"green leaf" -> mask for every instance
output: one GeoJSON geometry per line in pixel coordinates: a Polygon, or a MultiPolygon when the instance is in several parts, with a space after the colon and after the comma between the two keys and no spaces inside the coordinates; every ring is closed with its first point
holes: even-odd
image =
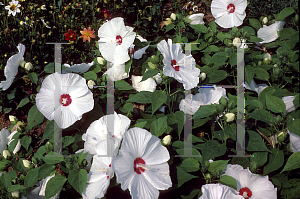
{"type": "Polygon", "coordinates": [[[262,27],[261,26],[261,25],[258,19],[252,18],[250,18],[249,21],[250,25],[257,30],[262,27]]]}
{"type": "Polygon", "coordinates": [[[143,121],[145,122],[136,123],[134,127],[144,128],[147,123],[147,121],[143,121]]]}
{"type": "Polygon", "coordinates": [[[27,174],[24,180],[24,185],[29,188],[30,187],[32,187],[37,183],[38,179],[39,168],[34,168],[36,169],[31,169],[27,174]]]}
{"type": "Polygon", "coordinates": [[[207,27],[206,26],[202,24],[192,25],[190,24],[189,26],[193,28],[197,33],[206,33],[207,31],[207,27]]]}
{"type": "Polygon", "coordinates": [[[248,103],[249,101],[248,107],[247,105],[248,109],[253,110],[257,108],[262,109],[263,107],[263,105],[261,101],[257,100],[249,100],[248,103]]]}
{"type": "Polygon", "coordinates": [[[33,105],[29,111],[28,114],[28,119],[27,117],[28,124],[27,128],[30,129],[31,129],[37,125],[43,122],[44,118],[44,116],[38,109],[36,105],[33,105]]]}
{"type": "Polygon", "coordinates": [[[216,109],[211,105],[202,105],[204,106],[200,106],[200,107],[195,113],[193,116],[193,119],[204,118],[212,115],[216,113],[216,109]]]}
{"type": "Polygon", "coordinates": [[[158,137],[162,135],[167,129],[167,116],[163,117],[157,119],[152,122],[150,128],[150,132],[154,135],[158,137]]]}
{"type": "Polygon", "coordinates": [[[220,50],[219,49],[218,47],[214,45],[211,45],[209,46],[204,50],[200,52],[210,52],[208,53],[212,52],[216,52],[220,50]]]}
{"type": "Polygon", "coordinates": [[[295,12],[294,8],[290,7],[286,7],[288,8],[284,8],[276,17],[275,20],[278,21],[282,21],[287,17],[294,13],[295,12]]]}
{"type": "Polygon", "coordinates": [[[296,169],[300,168],[300,152],[295,152],[297,153],[293,153],[288,159],[286,164],[281,172],[282,174],[282,172],[296,169]]]}
{"type": "Polygon", "coordinates": [[[56,164],[62,162],[64,159],[63,155],[55,152],[51,152],[44,157],[43,156],[43,160],[47,163],[45,164],[56,164]]]}
{"type": "Polygon", "coordinates": [[[215,63],[216,64],[225,62],[228,58],[229,57],[227,53],[225,52],[219,52],[215,53],[212,57],[210,61],[211,63],[215,63]]]}
{"type": "Polygon", "coordinates": [[[48,120],[44,131],[42,139],[40,143],[41,143],[50,137],[52,136],[50,135],[54,135],[54,120],[50,121],[51,120],[48,120]]]}
{"type": "Polygon", "coordinates": [[[286,110],[286,106],[284,102],[283,103],[282,99],[278,98],[279,97],[272,96],[269,94],[267,94],[266,97],[266,105],[269,110],[275,113],[280,113],[286,110]]]}
{"type": "Polygon", "coordinates": [[[20,108],[24,106],[30,101],[28,97],[27,96],[23,99],[22,99],[16,109],[20,108]]]}
{"type": "Polygon", "coordinates": [[[198,178],[198,176],[195,176],[190,174],[186,172],[182,169],[179,167],[177,167],[177,175],[178,183],[178,187],[181,187],[184,183],[189,181],[194,178],[198,178]]]}
{"type": "Polygon", "coordinates": [[[172,23],[166,26],[166,28],[165,33],[171,30],[172,29],[174,29],[175,25],[172,23]]]}
{"type": "Polygon", "coordinates": [[[261,68],[254,68],[254,72],[257,78],[260,79],[265,80],[269,80],[269,73],[265,70],[261,68]]]}
{"type": "Polygon", "coordinates": [[[11,180],[13,180],[17,178],[17,174],[15,170],[10,170],[8,173],[9,176],[10,174],[11,180]]]}
{"type": "Polygon", "coordinates": [[[134,89],[130,84],[123,80],[118,80],[120,81],[115,81],[115,88],[119,90],[133,90],[134,89]]]}
{"type": "Polygon", "coordinates": [[[12,164],[13,169],[17,171],[15,172],[20,172],[25,175],[27,174],[26,168],[24,166],[22,160],[17,160],[19,161],[14,161],[12,164]]]}
{"type": "Polygon", "coordinates": [[[66,136],[62,138],[62,142],[63,144],[62,148],[64,148],[68,146],[74,142],[75,141],[75,137],[73,136],[66,136]]]}
{"type": "Polygon", "coordinates": [[[192,158],[188,158],[184,160],[183,160],[180,166],[178,166],[187,172],[194,172],[199,170],[200,168],[199,162],[196,160],[192,158]]]}
{"type": "Polygon", "coordinates": [[[129,75],[129,71],[132,64],[132,59],[130,59],[127,63],[126,61],[125,67],[125,71],[127,74],[128,75],[129,75]]]}
{"type": "Polygon", "coordinates": [[[41,166],[38,172],[38,175],[39,179],[43,179],[50,175],[53,171],[55,171],[56,166],[54,165],[45,164],[41,166]]]}
{"type": "Polygon", "coordinates": [[[263,171],[263,175],[266,175],[272,172],[277,170],[278,169],[283,165],[284,161],[284,155],[282,151],[274,148],[273,148],[269,150],[272,152],[270,153],[269,154],[269,160],[267,165],[265,166],[264,167],[263,171]]]}
{"type": "Polygon", "coordinates": [[[8,191],[10,192],[19,191],[26,189],[26,187],[18,184],[16,185],[12,185],[9,189],[8,191]]]}
{"type": "Polygon", "coordinates": [[[237,53],[231,53],[229,58],[229,62],[231,65],[232,66],[238,65],[237,64],[237,53]]]}
{"type": "Polygon", "coordinates": [[[252,42],[260,42],[264,40],[262,39],[254,36],[250,36],[250,39],[247,41],[252,42]]]}
{"type": "Polygon", "coordinates": [[[208,171],[214,175],[218,174],[220,172],[218,171],[223,171],[226,167],[228,162],[230,161],[228,160],[216,160],[218,161],[213,161],[213,162],[209,164],[208,171]]]}
{"type": "Polygon", "coordinates": [[[157,70],[148,70],[148,72],[147,70],[143,76],[142,80],[140,82],[147,80],[149,78],[154,76],[158,74],[160,72],[157,70]]]}
{"type": "Polygon", "coordinates": [[[202,144],[202,148],[201,149],[203,161],[204,163],[207,160],[224,155],[226,151],[226,145],[224,144],[220,144],[218,141],[214,140],[209,140],[204,144],[202,144]]]}
{"type": "Polygon", "coordinates": [[[201,193],[201,190],[199,189],[193,189],[195,190],[191,191],[192,192],[188,195],[187,196],[181,195],[181,199],[192,199],[199,193],[201,193]]]}
{"type": "Polygon", "coordinates": [[[202,119],[196,119],[194,120],[193,129],[199,127],[203,125],[212,119],[209,117],[206,118],[202,119]]]}
{"type": "Polygon", "coordinates": [[[214,70],[209,76],[208,74],[209,79],[209,83],[215,83],[219,82],[227,77],[227,72],[223,70],[214,70]]]}
{"type": "Polygon", "coordinates": [[[251,163],[252,162],[255,162],[257,166],[257,168],[264,165],[267,162],[268,152],[254,152],[253,155],[254,156],[250,158],[251,163]]]}
{"type": "Polygon", "coordinates": [[[247,130],[247,133],[249,137],[248,142],[246,140],[246,150],[251,151],[269,151],[262,139],[260,135],[256,132],[249,130],[247,130]]]}
{"type": "Polygon", "coordinates": [[[168,116],[168,124],[177,132],[179,137],[180,137],[180,135],[183,129],[184,123],[184,112],[180,111],[176,111],[174,115],[174,113],[170,113],[168,116]]]}
{"type": "Polygon", "coordinates": [[[151,92],[147,91],[142,91],[136,94],[128,100],[126,101],[129,102],[144,103],[151,103],[151,99],[150,101],[151,96],[151,92]]]}
{"type": "Polygon", "coordinates": [[[268,123],[273,123],[274,121],[274,116],[270,113],[267,111],[263,109],[258,109],[260,110],[255,110],[251,113],[249,113],[250,116],[255,119],[268,123]]]}
{"type": "Polygon", "coordinates": [[[28,76],[31,81],[35,84],[37,84],[38,80],[38,77],[36,73],[32,72],[33,73],[28,73],[28,76]]]}
{"type": "Polygon", "coordinates": [[[73,170],[70,172],[68,177],[68,181],[73,188],[79,193],[82,194],[83,191],[87,182],[87,171],[83,169],[79,169],[81,170],[73,170]]]}
{"type": "Polygon", "coordinates": [[[156,110],[158,110],[161,105],[165,103],[167,99],[167,95],[165,91],[159,90],[155,90],[151,95],[150,100],[152,104],[152,114],[154,114],[156,110]]]}
{"type": "Polygon", "coordinates": [[[44,69],[45,73],[54,73],[54,63],[50,63],[46,65],[44,69]]]}
{"type": "MultiPolygon", "coordinates": [[[[18,138],[17,138],[15,139],[14,139],[9,143],[8,148],[9,151],[13,151],[15,148],[18,142],[18,138]]],[[[18,136],[21,134],[17,133],[14,135],[14,136],[18,134],[18,136]]]]}
{"type": "Polygon", "coordinates": [[[67,180],[67,178],[61,175],[57,175],[53,177],[48,181],[48,182],[46,186],[45,195],[45,199],[48,199],[56,195],[61,189],[67,180]]]}
{"type": "Polygon", "coordinates": [[[97,79],[97,74],[93,71],[89,71],[85,73],[84,74],[84,78],[87,80],[91,80],[96,81],[97,79]]]}
{"type": "Polygon", "coordinates": [[[245,67],[245,80],[248,85],[250,85],[252,80],[254,76],[254,71],[252,66],[248,65],[245,67]]]}
{"type": "Polygon", "coordinates": [[[259,95],[258,97],[259,101],[261,101],[263,104],[264,106],[266,103],[266,95],[269,94],[273,94],[275,92],[275,88],[269,86],[264,89],[263,90],[259,95]]]}
{"type": "Polygon", "coordinates": [[[24,137],[20,140],[21,145],[26,149],[27,152],[28,150],[28,148],[32,140],[32,138],[25,135],[26,136],[22,136],[24,137]]]}
{"type": "Polygon", "coordinates": [[[216,25],[215,21],[211,21],[209,24],[209,26],[212,30],[213,31],[217,31],[217,23],[216,25]]]}
{"type": "Polygon", "coordinates": [[[280,31],[278,31],[278,35],[280,39],[280,40],[289,39],[293,37],[296,32],[294,29],[290,28],[285,28],[280,31]]]}
{"type": "Polygon", "coordinates": [[[237,189],[237,183],[236,179],[231,176],[226,175],[222,175],[219,182],[223,184],[233,188],[236,189],[237,189]]]}
{"type": "Polygon", "coordinates": [[[300,122],[300,119],[298,118],[299,119],[295,119],[290,122],[287,123],[288,129],[290,132],[295,134],[299,136],[300,136],[300,124],[299,126],[300,122]]]}
{"type": "Polygon", "coordinates": [[[250,35],[248,36],[251,36],[256,34],[256,32],[253,28],[248,26],[244,26],[243,28],[245,32],[246,32],[250,35]]]}
{"type": "Polygon", "coordinates": [[[11,178],[9,174],[5,173],[3,173],[0,178],[0,185],[4,185],[2,186],[6,189],[8,189],[12,186],[11,182],[11,178]]]}

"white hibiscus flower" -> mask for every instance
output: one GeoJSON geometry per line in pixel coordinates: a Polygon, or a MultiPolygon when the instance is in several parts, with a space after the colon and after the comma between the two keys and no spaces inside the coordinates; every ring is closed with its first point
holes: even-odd
{"type": "Polygon", "coordinates": [[[213,103],[219,104],[219,99],[222,97],[227,98],[226,94],[226,90],[223,88],[214,86],[210,88],[201,88],[197,90],[200,92],[195,95],[189,94],[191,95],[187,95],[185,99],[182,99],[179,105],[179,109],[187,114],[193,115],[200,107],[202,105],[206,105],[215,104],[213,103]]]}
{"type": "Polygon", "coordinates": [[[188,17],[188,19],[191,19],[190,25],[191,23],[191,25],[204,24],[204,23],[203,19],[204,15],[203,13],[198,13],[200,14],[193,14],[188,17]]]}
{"type": "Polygon", "coordinates": [[[289,113],[295,110],[295,107],[293,102],[295,98],[295,96],[285,96],[287,97],[282,97],[282,99],[286,106],[286,111],[289,113]]]}
{"type": "Polygon", "coordinates": [[[255,91],[258,95],[267,87],[269,86],[266,84],[256,84],[254,80],[252,78],[252,82],[251,80],[250,87],[245,81],[244,83],[244,87],[249,90],[255,91]]]}
{"type": "Polygon", "coordinates": [[[14,79],[18,72],[18,68],[20,64],[21,63],[19,62],[24,60],[25,46],[22,44],[18,44],[17,49],[18,47],[19,53],[16,54],[12,56],[8,59],[7,64],[5,67],[4,72],[5,78],[6,76],[6,81],[1,81],[0,86],[1,89],[5,91],[6,90],[10,87],[14,79]]]}
{"type": "Polygon", "coordinates": [[[253,174],[249,169],[250,168],[244,169],[243,168],[243,167],[239,165],[234,165],[228,164],[225,170],[225,171],[224,175],[228,175],[236,179],[237,183],[237,189],[240,195],[247,199],[261,199],[262,197],[265,199],[272,199],[277,198],[277,188],[274,188],[274,186],[267,176],[261,176],[257,174],[253,174]]]}
{"type": "Polygon", "coordinates": [[[130,58],[128,54],[128,50],[131,45],[132,44],[133,44],[135,38],[135,34],[132,27],[125,26],[123,19],[124,18],[118,17],[117,17],[105,23],[100,27],[98,31],[98,35],[100,39],[98,42],[99,42],[99,49],[103,57],[107,60],[115,64],[122,64],[129,60],[130,58]]]}
{"type": "Polygon", "coordinates": [[[291,151],[295,152],[293,153],[300,152],[300,136],[297,135],[292,133],[288,130],[290,141],[290,147],[291,151]]]}
{"type": "MultiPolygon", "coordinates": [[[[145,52],[149,46],[149,45],[146,46],[136,51],[134,50],[134,46],[136,45],[132,44],[129,49],[129,54],[130,54],[132,58],[136,59],[140,59],[145,52]]],[[[142,42],[147,42],[147,40],[143,38],[139,35],[137,35],[137,38],[142,42]]]]}
{"type": "Polygon", "coordinates": [[[180,44],[172,44],[172,40],[168,38],[168,43],[164,40],[163,40],[158,44],[157,45],[158,50],[162,53],[164,57],[163,62],[165,66],[163,68],[163,73],[167,76],[175,78],[177,81],[183,84],[185,90],[189,90],[195,87],[199,83],[199,79],[200,69],[196,68],[196,65],[195,60],[192,56],[192,55],[187,56],[182,53],[182,49],[180,44]]]}
{"type": "Polygon", "coordinates": [[[217,24],[223,28],[231,28],[235,26],[237,27],[241,25],[242,25],[243,21],[246,16],[246,14],[245,10],[247,6],[247,0],[213,0],[211,4],[211,12],[214,17],[217,24]]]}
{"type": "Polygon", "coordinates": [[[36,96],[36,104],[39,111],[49,120],[55,120],[59,127],[63,129],[67,128],[76,122],[76,121],[81,119],[83,114],[92,110],[94,106],[94,101],[92,93],[86,84],[86,80],[79,75],[70,73],[66,74],[61,74],[55,73],[46,77],[43,82],[40,91],[36,96]],[[59,109],[61,110],[61,114],[55,115],[55,105],[58,101],[60,104],[59,109]],[[56,96],[55,91],[57,89],[61,89],[61,96],[56,96]]]}
{"type": "Polygon", "coordinates": [[[199,199],[238,199],[244,199],[244,197],[237,194],[239,193],[234,189],[222,184],[218,184],[220,183],[216,184],[206,184],[201,187],[202,195],[199,199]]]}
{"type": "MultiPolygon", "coordinates": [[[[116,81],[128,78],[128,76],[126,72],[125,71],[125,64],[113,64],[111,63],[109,64],[113,66],[107,70],[104,74],[107,74],[108,78],[112,81],[116,81]]],[[[130,72],[130,69],[129,70],[130,72]]]]}
{"type": "Polygon", "coordinates": [[[161,140],[150,133],[147,130],[136,127],[130,129],[125,133],[121,148],[119,152],[121,155],[113,159],[112,165],[117,177],[117,182],[121,184],[122,191],[123,190],[129,189],[131,195],[133,199],[157,199],[159,195],[159,190],[165,190],[172,186],[172,184],[169,172],[169,166],[167,162],[170,158],[168,150],[163,146],[161,144],[161,140]]]}
{"type": "Polygon", "coordinates": [[[150,78],[149,78],[146,80],[141,82],[141,81],[143,77],[144,76],[136,76],[132,75],[132,87],[136,89],[138,92],[143,91],[147,91],[154,92],[156,89],[157,84],[156,83],[154,79],[150,78]]]}
{"type": "Polygon", "coordinates": [[[11,3],[10,1],[8,6],[5,6],[5,9],[8,10],[8,15],[12,14],[14,16],[17,14],[15,13],[19,13],[21,12],[19,8],[20,7],[22,6],[19,4],[19,1],[12,0],[11,3]]]}
{"type": "Polygon", "coordinates": [[[285,23],[284,21],[275,21],[275,23],[268,26],[264,25],[263,24],[263,28],[260,28],[257,33],[257,37],[264,40],[263,41],[258,43],[262,44],[265,43],[269,43],[276,40],[278,38],[278,34],[277,31],[281,31],[282,30],[285,23]]]}
{"type": "Polygon", "coordinates": [[[67,68],[62,70],[62,74],[71,73],[73,72],[78,73],[84,73],[89,70],[90,67],[94,65],[94,61],[91,61],[93,62],[86,64],[88,63],[75,64],[71,66],[68,64],[66,64],[62,65],[69,68],[67,68]]]}

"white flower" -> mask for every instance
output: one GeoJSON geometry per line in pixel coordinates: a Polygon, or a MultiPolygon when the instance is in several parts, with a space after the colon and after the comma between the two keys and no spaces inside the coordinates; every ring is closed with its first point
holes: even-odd
{"type": "Polygon", "coordinates": [[[300,152],[300,136],[296,135],[297,134],[292,133],[288,130],[287,130],[289,134],[290,142],[290,147],[291,151],[295,152],[293,153],[300,152]]]}
{"type": "Polygon", "coordinates": [[[1,89],[5,91],[6,90],[10,87],[14,79],[18,72],[18,68],[20,64],[20,61],[24,60],[24,58],[25,46],[22,44],[18,44],[17,49],[18,47],[19,53],[16,54],[12,56],[8,59],[7,64],[5,67],[4,72],[5,78],[6,76],[6,81],[1,81],[0,86],[1,89]]]}
{"type": "Polygon", "coordinates": [[[175,13],[171,13],[170,18],[175,21],[176,19],[176,14],[175,13]]]}
{"type": "Polygon", "coordinates": [[[12,0],[12,2],[9,2],[9,5],[4,7],[6,8],[4,9],[8,10],[8,15],[12,14],[14,16],[17,14],[15,13],[19,13],[21,12],[19,8],[20,7],[22,6],[19,4],[18,5],[18,1],[12,0]]]}
{"type": "Polygon", "coordinates": [[[223,28],[231,28],[235,26],[237,27],[241,25],[242,25],[243,21],[246,16],[245,10],[247,6],[247,0],[213,0],[211,4],[211,12],[214,18],[216,23],[223,28]]]}
{"type": "Polygon", "coordinates": [[[222,184],[218,184],[220,183],[216,184],[206,184],[201,187],[202,195],[199,199],[244,199],[244,197],[237,194],[239,193],[234,189],[222,184]]]}
{"type": "Polygon", "coordinates": [[[114,170],[117,177],[117,182],[121,184],[122,191],[123,190],[129,189],[131,195],[133,199],[157,199],[159,195],[159,190],[165,190],[172,186],[172,184],[169,172],[169,166],[167,162],[170,158],[169,152],[161,143],[160,139],[154,136],[149,132],[147,130],[136,127],[130,129],[125,133],[121,148],[119,152],[119,156],[113,159],[112,164],[114,170]]]}
{"type": "Polygon", "coordinates": [[[26,62],[24,60],[20,60],[20,62],[19,66],[20,66],[24,68],[25,68],[25,66],[26,62]]]}
{"type": "Polygon", "coordinates": [[[228,164],[225,170],[225,171],[224,175],[228,175],[236,179],[237,183],[237,189],[240,195],[244,196],[244,198],[259,199],[263,196],[264,199],[272,199],[277,198],[277,188],[274,188],[274,185],[269,181],[268,176],[261,176],[250,172],[249,168],[245,169],[243,169],[243,167],[239,165],[234,165],[228,164]]]}
{"type": "Polygon", "coordinates": [[[268,20],[267,17],[264,17],[263,19],[263,23],[266,24],[267,24],[268,20]]]}
{"type": "MultiPolygon", "coordinates": [[[[121,80],[127,78],[128,78],[128,76],[126,72],[125,71],[125,64],[114,64],[110,63],[111,66],[112,64],[112,67],[107,70],[104,74],[108,74],[107,75],[111,82],[112,81],[116,81],[121,80]]],[[[130,72],[130,69],[129,70],[130,72]]]]}
{"type": "Polygon", "coordinates": [[[245,48],[243,49],[248,48],[248,45],[246,44],[246,40],[244,39],[242,39],[241,43],[242,42],[240,49],[241,48],[245,48]]]}
{"type": "Polygon", "coordinates": [[[210,158],[209,163],[212,163],[214,161],[211,159],[210,158]]]}
{"type": "Polygon", "coordinates": [[[162,78],[159,72],[157,75],[153,76],[153,79],[155,79],[156,83],[159,84],[162,82],[162,78]]]}
{"type": "MultiPolygon", "coordinates": [[[[40,190],[39,195],[40,196],[45,196],[45,194],[46,186],[49,180],[55,176],[55,172],[53,175],[46,177],[43,181],[43,183],[40,190]]],[[[59,198],[59,193],[60,195],[61,189],[56,195],[50,198],[51,199],[55,199],[59,198]]]]}
{"type": "Polygon", "coordinates": [[[263,28],[260,28],[257,33],[257,37],[261,39],[263,39],[263,41],[258,43],[264,44],[262,43],[269,43],[276,40],[278,37],[277,31],[281,31],[282,30],[285,23],[284,21],[275,21],[275,23],[269,26],[263,25],[263,28]]]}
{"type": "Polygon", "coordinates": [[[193,10],[194,12],[198,12],[198,6],[193,6],[193,10]]]}
{"type": "Polygon", "coordinates": [[[170,145],[171,143],[172,136],[170,135],[168,135],[164,137],[163,140],[163,144],[166,145],[170,145]]]}
{"type": "Polygon", "coordinates": [[[88,87],[91,89],[93,89],[93,86],[96,85],[94,81],[93,80],[89,80],[88,83],[88,87]]]}
{"type": "Polygon", "coordinates": [[[119,144],[122,138],[123,138],[123,134],[126,132],[130,125],[131,120],[127,117],[121,114],[117,114],[115,111],[114,114],[104,116],[97,120],[91,123],[87,130],[85,134],[82,135],[82,139],[85,141],[84,146],[84,152],[90,152],[88,153],[93,155],[96,154],[96,147],[99,142],[108,138],[106,137],[112,137],[114,138],[116,149],[119,144]],[[111,117],[115,118],[114,119],[114,131],[113,135],[107,135],[107,124],[107,120],[111,117]]]}
{"type": "Polygon", "coordinates": [[[94,65],[94,61],[91,61],[93,62],[86,64],[88,63],[75,64],[71,66],[68,64],[66,64],[62,65],[69,68],[67,68],[62,70],[62,74],[71,73],[73,72],[78,73],[84,73],[89,70],[90,67],[94,65]]]}
{"type": "Polygon", "coordinates": [[[198,13],[200,14],[193,14],[188,17],[188,19],[191,19],[190,25],[191,23],[191,25],[204,24],[204,23],[203,19],[204,15],[203,13],[198,13]]]}
{"type": "Polygon", "coordinates": [[[130,46],[134,41],[135,37],[135,34],[132,27],[125,26],[123,19],[124,18],[118,17],[117,17],[105,23],[100,27],[98,31],[98,35],[100,39],[98,42],[99,42],[99,49],[103,57],[107,60],[115,64],[122,64],[128,61],[130,58],[128,54],[128,50],[130,46]]]}
{"type": "Polygon", "coordinates": [[[200,107],[202,105],[209,105],[214,103],[219,104],[219,100],[222,96],[223,97],[227,98],[225,89],[221,87],[217,87],[215,86],[211,88],[202,88],[198,89],[199,93],[195,95],[189,94],[191,95],[187,95],[185,99],[182,99],[179,105],[179,109],[187,114],[193,115],[200,107]]]}
{"type": "Polygon", "coordinates": [[[206,73],[202,72],[200,75],[201,80],[204,81],[206,78],[206,73]]]}
{"type": "Polygon", "coordinates": [[[94,101],[92,92],[88,88],[86,84],[86,80],[79,75],[70,73],[66,74],[58,74],[57,72],[46,77],[43,82],[40,91],[36,96],[36,105],[38,109],[48,120],[53,120],[53,118],[60,128],[64,129],[70,126],[76,122],[76,121],[81,119],[83,114],[90,111],[94,108],[94,101]],[[56,112],[59,114],[55,115],[55,105],[59,102],[59,106],[56,112]],[[60,90],[61,96],[57,96],[55,90],[60,90]]]}
{"type": "Polygon", "coordinates": [[[241,42],[240,38],[236,37],[233,41],[233,45],[239,47],[241,46],[241,42]]]}
{"type": "Polygon", "coordinates": [[[226,122],[230,122],[234,120],[235,118],[235,114],[233,113],[227,113],[226,115],[225,113],[226,121],[226,122]]]}
{"type": "MultiPolygon", "coordinates": [[[[142,56],[142,55],[146,53],[145,51],[146,51],[149,46],[149,45],[146,46],[136,51],[134,50],[134,46],[136,45],[132,44],[131,44],[129,49],[129,53],[132,58],[136,59],[140,59],[142,56]]],[[[139,35],[137,35],[137,38],[142,42],[147,42],[147,40],[143,38],[139,35]]]]}
{"type": "Polygon", "coordinates": [[[295,107],[293,102],[295,98],[295,96],[285,96],[287,97],[282,97],[282,99],[286,106],[286,111],[289,113],[295,110],[295,107]]]}
{"type": "Polygon", "coordinates": [[[13,122],[17,122],[17,118],[14,116],[13,115],[9,115],[9,119],[11,123],[13,122]]]}
{"type": "Polygon", "coordinates": [[[11,156],[11,153],[7,150],[3,150],[3,157],[7,159],[7,158],[11,156]]]}
{"type": "MultiPolygon", "coordinates": [[[[20,150],[21,146],[20,139],[18,139],[18,142],[13,151],[13,154],[15,154],[20,150]]],[[[13,132],[7,137],[9,140],[8,144],[6,145],[8,145],[13,141],[15,140],[11,138],[13,138],[13,136],[18,132],[16,131],[13,132]]]]}
{"type": "Polygon", "coordinates": [[[268,53],[267,53],[263,56],[263,60],[268,61],[266,60],[270,60],[270,62],[272,58],[270,54],[268,53]]]}
{"type": "Polygon", "coordinates": [[[31,163],[31,162],[27,160],[23,160],[23,163],[24,167],[29,168],[31,163]]]}
{"type": "Polygon", "coordinates": [[[267,87],[269,86],[266,84],[256,84],[254,80],[252,78],[251,84],[250,82],[250,87],[245,81],[244,86],[245,88],[249,90],[255,91],[258,95],[267,87]]]}
{"type": "Polygon", "coordinates": [[[12,197],[15,198],[19,198],[19,191],[13,191],[11,194],[12,197]]]}
{"type": "Polygon", "coordinates": [[[106,59],[104,59],[101,57],[97,57],[97,62],[101,65],[103,65],[105,60],[106,59]]]}
{"type": "MultiPolygon", "coordinates": [[[[93,158],[93,162],[90,171],[87,176],[88,177],[86,186],[82,194],[83,199],[89,199],[102,198],[105,194],[108,188],[110,183],[110,179],[114,176],[114,172],[111,165],[112,159],[112,157],[99,157],[98,155],[94,155],[93,158]]],[[[104,155],[106,155],[107,147],[106,142],[107,144],[106,140],[102,140],[101,144],[97,145],[100,147],[99,149],[101,152],[102,150],[104,155]]]]}
{"type": "Polygon", "coordinates": [[[46,6],[44,5],[42,5],[41,8],[42,10],[46,10],[46,6]]]}
{"type": "Polygon", "coordinates": [[[41,19],[42,23],[47,27],[45,28],[51,29],[50,25],[49,27],[48,24],[43,20],[45,19],[41,19]]]}
{"type": "Polygon", "coordinates": [[[164,40],[163,40],[158,44],[157,45],[158,50],[162,53],[164,57],[163,62],[165,66],[163,68],[163,73],[167,76],[175,78],[178,82],[182,83],[185,90],[189,90],[195,87],[199,83],[199,79],[200,69],[196,68],[196,65],[195,60],[192,56],[192,55],[187,56],[182,53],[182,49],[180,44],[172,44],[172,40],[168,38],[168,43],[164,40]]]}
{"type": "Polygon", "coordinates": [[[28,71],[32,69],[33,67],[33,65],[29,62],[25,64],[24,68],[28,71]]]}
{"type": "Polygon", "coordinates": [[[132,75],[132,87],[136,89],[138,92],[143,91],[147,91],[154,92],[156,89],[157,84],[156,83],[154,79],[150,78],[149,78],[146,80],[141,82],[141,81],[143,77],[144,76],[136,76],[132,75]]]}

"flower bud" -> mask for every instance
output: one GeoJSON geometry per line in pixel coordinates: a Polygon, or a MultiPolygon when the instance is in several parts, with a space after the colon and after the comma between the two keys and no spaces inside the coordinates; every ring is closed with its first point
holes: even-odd
{"type": "Polygon", "coordinates": [[[15,198],[19,198],[19,191],[13,191],[11,194],[12,197],[15,198]]]}
{"type": "Polygon", "coordinates": [[[226,98],[222,97],[221,97],[219,101],[219,103],[225,106],[226,106],[228,101],[227,100],[226,98]]]}
{"type": "Polygon", "coordinates": [[[158,64],[160,60],[158,56],[152,55],[150,61],[154,64],[158,64]]]}
{"type": "Polygon", "coordinates": [[[31,163],[31,162],[27,160],[23,160],[23,163],[24,167],[29,168],[31,163]]]}
{"type": "Polygon", "coordinates": [[[168,135],[164,137],[163,140],[163,145],[170,145],[171,143],[172,136],[170,135],[168,135]]]}
{"type": "Polygon", "coordinates": [[[275,119],[276,124],[277,123],[280,123],[282,120],[282,118],[279,114],[275,119]]]}
{"type": "Polygon", "coordinates": [[[32,69],[33,67],[33,65],[29,62],[25,64],[25,69],[28,71],[32,69]]]}
{"type": "Polygon", "coordinates": [[[240,38],[236,37],[233,41],[233,45],[239,48],[241,46],[241,42],[240,38]]]}
{"type": "Polygon", "coordinates": [[[176,19],[176,14],[172,13],[170,16],[170,17],[174,22],[176,19]]]}
{"type": "Polygon", "coordinates": [[[9,119],[11,123],[16,123],[18,121],[16,117],[12,115],[9,115],[9,119]]]}
{"type": "Polygon", "coordinates": [[[266,53],[263,57],[264,62],[265,61],[270,60],[270,62],[272,58],[270,54],[268,53],[266,53]]]}
{"type": "Polygon", "coordinates": [[[53,149],[53,144],[48,141],[45,146],[48,151],[52,151],[53,149]]]}
{"type": "Polygon", "coordinates": [[[258,61],[258,65],[262,65],[262,61],[258,61]]]}
{"type": "Polygon", "coordinates": [[[3,150],[3,156],[5,159],[9,159],[11,155],[11,153],[7,150],[3,150]]]}
{"type": "Polygon", "coordinates": [[[226,122],[230,122],[234,120],[235,118],[235,114],[233,113],[227,113],[226,115],[225,113],[226,121],[226,122]]]}
{"type": "Polygon", "coordinates": [[[26,63],[24,60],[20,60],[20,61],[19,65],[24,68],[24,67],[26,63]]]}
{"type": "Polygon", "coordinates": [[[94,81],[93,80],[89,80],[88,83],[88,87],[91,89],[93,89],[93,86],[96,85],[94,81]]]}
{"type": "Polygon", "coordinates": [[[264,25],[266,25],[268,21],[267,17],[264,17],[262,21],[264,25]]]}
{"type": "Polygon", "coordinates": [[[202,72],[199,77],[200,77],[200,78],[203,82],[206,78],[206,73],[202,72]]]}
{"type": "Polygon", "coordinates": [[[103,60],[105,59],[101,57],[97,57],[97,62],[102,65],[103,65],[105,60],[103,60]]]}

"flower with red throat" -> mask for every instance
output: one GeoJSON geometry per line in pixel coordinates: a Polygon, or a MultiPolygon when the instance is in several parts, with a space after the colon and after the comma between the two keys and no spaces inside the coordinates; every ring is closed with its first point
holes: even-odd
{"type": "Polygon", "coordinates": [[[169,173],[169,166],[167,162],[170,158],[167,148],[161,145],[161,140],[146,130],[136,127],[130,129],[124,134],[121,148],[119,152],[120,155],[112,159],[112,166],[117,178],[117,182],[120,183],[123,190],[129,189],[132,198],[151,199],[156,199],[159,195],[159,190],[165,190],[172,186],[171,179],[169,173]]]}
{"type": "Polygon", "coordinates": [[[73,41],[76,40],[76,35],[74,30],[73,32],[70,30],[68,30],[68,33],[64,33],[65,39],[65,40],[69,41],[73,41]]]}
{"type": "Polygon", "coordinates": [[[91,31],[91,27],[89,27],[88,31],[85,27],[83,31],[81,31],[79,32],[83,35],[79,36],[83,38],[83,42],[85,42],[87,39],[90,43],[90,38],[95,38],[94,32],[96,31],[91,31]]]}

